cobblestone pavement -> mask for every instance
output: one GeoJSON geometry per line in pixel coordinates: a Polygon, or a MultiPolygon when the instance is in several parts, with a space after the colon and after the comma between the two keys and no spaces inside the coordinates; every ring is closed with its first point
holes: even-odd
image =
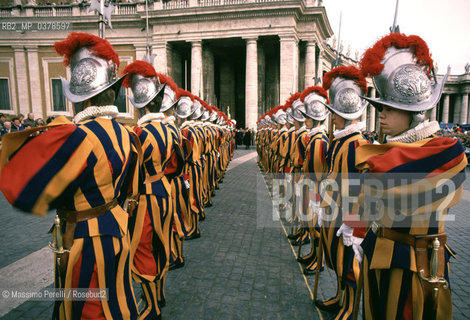
{"type": "MultiPolygon", "coordinates": [[[[161,312],[164,319],[329,319],[329,314],[320,314],[312,303],[314,276],[304,278],[294,256],[294,252],[287,240],[280,222],[265,224],[259,215],[269,216],[270,199],[265,185],[256,163],[256,157],[248,157],[254,150],[238,149],[222,183],[213,200],[213,207],[206,209],[206,220],[201,223],[202,238],[184,242],[186,264],[183,268],[168,272],[166,286],[167,304],[161,312]]],[[[16,211],[0,196],[0,221],[2,228],[0,235],[0,267],[2,271],[47,245],[52,238],[47,233],[52,223],[53,213],[49,213],[45,219],[16,211]]],[[[457,253],[457,259],[451,262],[451,283],[453,291],[454,319],[470,319],[470,278],[467,271],[470,264],[470,254],[468,250],[470,242],[470,221],[467,217],[470,203],[470,179],[465,182],[464,200],[451,211],[455,216],[455,221],[446,223],[449,236],[449,244],[457,253]]],[[[50,319],[53,301],[27,301],[5,314],[0,300],[0,319],[50,319]]],[[[335,280],[332,271],[326,270],[320,276],[319,298],[326,298],[335,294],[335,280]]],[[[140,291],[136,286],[136,297],[140,296],[140,291]]],[[[4,280],[0,271],[0,284],[4,280]]],[[[309,246],[305,246],[304,253],[309,250],[309,246]]]]}

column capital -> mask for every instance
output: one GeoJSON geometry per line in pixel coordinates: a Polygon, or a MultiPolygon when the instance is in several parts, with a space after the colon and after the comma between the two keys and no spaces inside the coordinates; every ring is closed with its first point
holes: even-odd
{"type": "Polygon", "coordinates": [[[294,34],[287,34],[283,35],[279,35],[280,41],[280,42],[287,41],[295,41],[297,43],[299,42],[299,38],[294,34]]]}
{"type": "Polygon", "coordinates": [[[36,51],[38,50],[38,46],[36,45],[24,45],[24,47],[27,51],[31,52],[32,51],[36,51]]]}
{"type": "Polygon", "coordinates": [[[189,40],[186,42],[190,42],[193,48],[194,47],[201,47],[202,45],[202,40],[189,40]]]}
{"type": "Polygon", "coordinates": [[[245,37],[242,37],[242,39],[246,41],[248,43],[257,42],[258,38],[258,36],[249,36],[245,37]]]}
{"type": "Polygon", "coordinates": [[[317,40],[315,39],[300,39],[305,42],[306,46],[316,46],[317,42],[317,40]]]}
{"type": "Polygon", "coordinates": [[[13,45],[11,46],[12,48],[15,52],[20,52],[18,51],[24,52],[25,48],[23,45],[13,45]]]}

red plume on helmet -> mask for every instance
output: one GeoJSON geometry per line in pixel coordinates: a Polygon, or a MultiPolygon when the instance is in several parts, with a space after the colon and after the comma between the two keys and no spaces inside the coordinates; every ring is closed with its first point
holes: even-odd
{"type": "Polygon", "coordinates": [[[329,105],[330,103],[326,90],[319,86],[310,86],[303,91],[300,96],[300,100],[303,102],[306,96],[311,93],[313,92],[321,96],[326,99],[326,100],[329,105]]]}
{"type": "Polygon", "coordinates": [[[181,88],[178,88],[176,92],[176,100],[180,98],[181,96],[185,96],[190,97],[193,102],[194,100],[194,95],[192,93],[181,88]]]}
{"type": "Polygon", "coordinates": [[[433,68],[433,60],[430,55],[428,46],[424,40],[418,36],[414,35],[407,36],[404,34],[396,33],[392,33],[386,36],[385,36],[375,43],[373,47],[367,49],[362,58],[360,63],[362,72],[364,76],[370,76],[372,77],[381,73],[384,67],[381,61],[384,57],[387,49],[392,46],[393,46],[399,49],[410,48],[416,58],[417,63],[426,67],[428,75],[433,68]]]}
{"type": "Polygon", "coordinates": [[[288,98],[285,104],[286,108],[292,107],[292,103],[299,98],[301,94],[298,92],[295,93],[288,98]]]}
{"type": "Polygon", "coordinates": [[[127,75],[123,82],[122,86],[129,88],[130,84],[129,82],[132,74],[138,74],[143,76],[144,77],[156,77],[157,75],[155,70],[151,64],[145,61],[138,60],[126,66],[123,71],[122,74],[127,74],[127,75]]]}
{"type": "Polygon", "coordinates": [[[161,73],[157,73],[158,78],[161,84],[166,83],[166,85],[170,87],[172,90],[176,92],[178,88],[177,84],[176,84],[170,76],[161,73]]]}
{"type": "Polygon", "coordinates": [[[360,70],[353,66],[342,66],[335,68],[324,75],[323,80],[323,89],[328,90],[335,79],[338,77],[355,81],[358,86],[367,94],[367,83],[365,78],[362,74],[360,70]]]}
{"type": "Polygon", "coordinates": [[[112,46],[107,40],[88,33],[71,32],[65,40],[56,42],[54,45],[55,50],[59,55],[64,56],[64,63],[67,67],[69,65],[71,57],[77,50],[83,47],[88,47],[95,55],[108,61],[112,60],[119,68],[119,56],[115,51],[112,46]]]}

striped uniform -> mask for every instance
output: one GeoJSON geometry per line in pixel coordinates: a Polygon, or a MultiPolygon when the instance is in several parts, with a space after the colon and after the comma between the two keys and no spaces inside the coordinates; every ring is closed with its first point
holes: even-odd
{"type": "MultiPolygon", "coordinates": [[[[321,180],[327,169],[326,162],[326,152],[328,149],[328,143],[329,141],[327,136],[323,129],[322,130],[315,128],[307,134],[310,138],[306,147],[305,160],[303,163],[303,169],[304,175],[312,181],[316,191],[315,198],[308,200],[319,202],[320,200],[318,189],[318,184],[321,180]]],[[[316,254],[315,248],[317,244],[320,235],[318,226],[316,223],[317,217],[314,211],[314,215],[309,222],[309,233],[312,240],[312,250],[304,259],[316,254]]],[[[307,269],[312,271],[316,268],[317,262],[315,258],[306,268],[307,269]]]]}
{"type": "MultiPolygon", "coordinates": [[[[0,188],[9,202],[21,210],[44,216],[48,210],[57,208],[78,211],[88,210],[109,203],[114,199],[123,200],[127,192],[121,192],[122,188],[126,188],[130,170],[135,164],[131,152],[137,152],[133,135],[125,126],[111,119],[97,118],[93,120],[86,120],[76,125],[61,116],[50,124],[51,128],[24,144],[13,144],[14,149],[18,149],[2,169],[0,180],[0,188]],[[63,125],[51,127],[59,123],[63,125]]],[[[92,318],[97,319],[136,319],[138,315],[131,279],[130,240],[128,230],[128,215],[119,204],[98,217],[83,221],[77,222],[65,274],[59,275],[59,269],[56,263],[55,286],[62,288],[99,288],[108,289],[108,298],[100,301],[69,301],[56,303],[53,316],[62,319],[92,318]]],[[[8,140],[4,136],[2,153],[11,151],[8,140]]],[[[16,137],[12,135],[12,143],[16,137]]]]}
{"type": "Polygon", "coordinates": [[[189,208],[191,221],[190,224],[191,228],[188,232],[188,237],[200,234],[199,227],[199,216],[203,213],[203,209],[201,189],[201,182],[202,168],[201,159],[202,155],[201,150],[202,143],[201,138],[201,134],[195,125],[194,121],[187,121],[182,124],[181,129],[183,136],[189,141],[192,150],[190,155],[187,158],[184,170],[184,173],[189,176],[190,189],[189,190],[189,200],[190,206],[189,208]]]}
{"type": "MultiPolygon", "coordinates": [[[[355,168],[356,150],[359,146],[369,143],[358,131],[343,137],[333,140],[330,144],[327,152],[326,159],[328,170],[326,178],[336,181],[340,190],[330,193],[329,195],[336,206],[333,213],[332,207],[328,205],[325,209],[330,218],[327,222],[324,218],[322,222],[323,250],[327,266],[331,268],[336,272],[337,280],[338,294],[334,297],[323,302],[325,306],[339,303],[341,293],[340,288],[344,273],[348,275],[348,280],[343,284],[345,292],[345,298],[344,303],[339,313],[337,314],[336,319],[347,319],[352,318],[352,314],[354,301],[356,284],[355,282],[359,277],[359,266],[358,262],[354,257],[352,248],[343,246],[342,237],[337,238],[336,233],[343,222],[343,215],[350,213],[348,208],[342,208],[341,192],[348,191],[349,196],[357,196],[360,191],[357,187],[349,186],[347,177],[355,174],[359,171],[355,168]],[[342,271],[346,268],[345,273],[342,271]]],[[[323,199],[322,208],[326,205],[323,199]]]]}
{"type": "Polygon", "coordinates": [[[182,171],[184,166],[183,137],[180,129],[176,127],[173,121],[165,121],[166,119],[164,121],[171,133],[174,141],[174,152],[169,164],[165,170],[165,175],[170,178],[171,190],[173,201],[173,217],[174,219],[172,232],[171,251],[171,263],[176,264],[184,263],[182,248],[182,241],[189,231],[189,215],[188,211],[189,201],[189,193],[184,181],[186,181],[182,171]]]}
{"type": "Polygon", "coordinates": [[[152,319],[160,314],[158,303],[164,303],[164,278],[169,265],[171,232],[173,221],[173,200],[171,194],[171,184],[163,173],[169,163],[175,147],[171,133],[164,123],[156,119],[162,118],[163,114],[147,114],[156,117],[133,129],[138,135],[142,148],[143,157],[142,161],[141,174],[143,180],[140,186],[140,193],[138,206],[130,221],[131,226],[131,247],[134,254],[133,259],[134,264],[132,270],[136,281],[141,283],[147,304],[145,309],[140,316],[140,319],[152,319]]]}
{"type": "MultiPolygon", "coordinates": [[[[366,177],[373,178],[379,176],[393,182],[384,201],[384,212],[376,221],[382,226],[407,235],[417,236],[436,235],[444,232],[445,220],[439,218],[438,210],[442,210],[442,218],[446,215],[449,208],[460,201],[467,160],[460,141],[449,138],[430,138],[412,143],[393,143],[365,146],[358,149],[357,165],[361,170],[376,174],[366,177]],[[419,206],[411,207],[404,206],[403,194],[420,199],[419,206]],[[453,187],[447,188],[437,187],[437,180],[441,185],[445,180],[453,187]],[[425,189],[417,187],[424,182],[429,183],[425,189]],[[403,204],[399,207],[390,205],[398,202],[403,204]],[[398,175],[399,179],[389,179],[398,175]],[[394,182],[401,182],[398,186],[394,182]]],[[[429,299],[425,301],[423,287],[424,281],[419,278],[418,257],[414,246],[379,236],[370,228],[362,244],[364,251],[364,291],[365,319],[452,319],[452,305],[450,289],[439,288],[436,311],[429,303],[429,299]]],[[[450,249],[445,245],[444,250],[445,263],[440,262],[444,277],[448,281],[450,249]]],[[[369,211],[364,210],[363,220],[370,221],[369,211]]],[[[428,250],[429,258],[432,250],[428,250]]]]}

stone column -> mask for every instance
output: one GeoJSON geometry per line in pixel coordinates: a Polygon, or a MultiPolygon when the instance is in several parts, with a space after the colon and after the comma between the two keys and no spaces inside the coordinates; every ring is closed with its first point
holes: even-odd
{"type": "Polygon", "coordinates": [[[191,56],[191,92],[196,95],[203,99],[202,94],[203,96],[202,80],[203,76],[202,75],[202,40],[192,41],[191,56]]]}
{"type": "Polygon", "coordinates": [[[465,124],[469,123],[468,120],[468,95],[467,93],[463,93],[461,99],[461,104],[462,108],[460,124],[465,124]]]}
{"type": "Polygon", "coordinates": [[[454,113],[452,118],[452,122],[456,123],[460,123],[462,109],[461,96],[462,95],[457,94],[455,95],[454,104],[454,113]]]}
{"type": "Polygon", "coordinates": [[[315,85],[315,75],[316,61],[315,57],[316,53],[316,45],[315,41],[307,41],[306,44],[305,66],[305,88],[315,85]]]}
{"type": "MultiPolygon", "coordinates": [[[[36,118],[40,117],[45,118],[45,114],[43,114],[43,105],[42,92],[40,84],[41,82],[39,69],[39,65],[38,50],[37,46],[27,45],[29,46],[25,46],[27,52],[29,72],[30,93],[31,97],[32,105],[31,112],[33,112],[36,118]]],[[[49,79],[46,79],[47,83],[44,85],[49,85],[49,79]]],[[[26,119],[27,115],[24,114],[26,119]]]]}
{"type": "Polygon", "coordinates": [[[449,95],[447,94],[443,94],[443,104],[442,121],[444,123],[448,123],[449,121],[449,95]]]}
{"type": "Polygon", "coordinates": [[[246,79],[245,86],[246,90],[245,97],[245,126],[248,128],[255,128],[258,115],[258,65],[257,42],[257,38],[250,38],[246,40],[246,79]]]}
{"type": "Polygon", "coordinates": [[[168,70],[167,48],[167,44],[164,40],[163,42],[159,42],[152,45],[152,53],[155,55],[153,63],[154,67],[157,72],[167,74],[168,70]]]}
{"type": "MultiPolygon", "coordinates": [[[[21,113],[26,117],[28,112],[31,110],[30,105],[30,97],[29,90],[26,90],[29,86],[28,80],[27,65],[25,54],[23,46],[12,46],[14,51],[15,65],[15,69],[16,77],[18,92],[18,110],[13,111],[21,113]]],[[[11,97],[14,99],[15,97],[11,97]]]]}
{"type": "Polygon", "coordinates": [[[295,35],[290,36],[281,36],[280,41],[280,104],[284,103],[290,96],[298,90],[298,64],[299,60],[298,49],[298,41],[295,35]]]}

